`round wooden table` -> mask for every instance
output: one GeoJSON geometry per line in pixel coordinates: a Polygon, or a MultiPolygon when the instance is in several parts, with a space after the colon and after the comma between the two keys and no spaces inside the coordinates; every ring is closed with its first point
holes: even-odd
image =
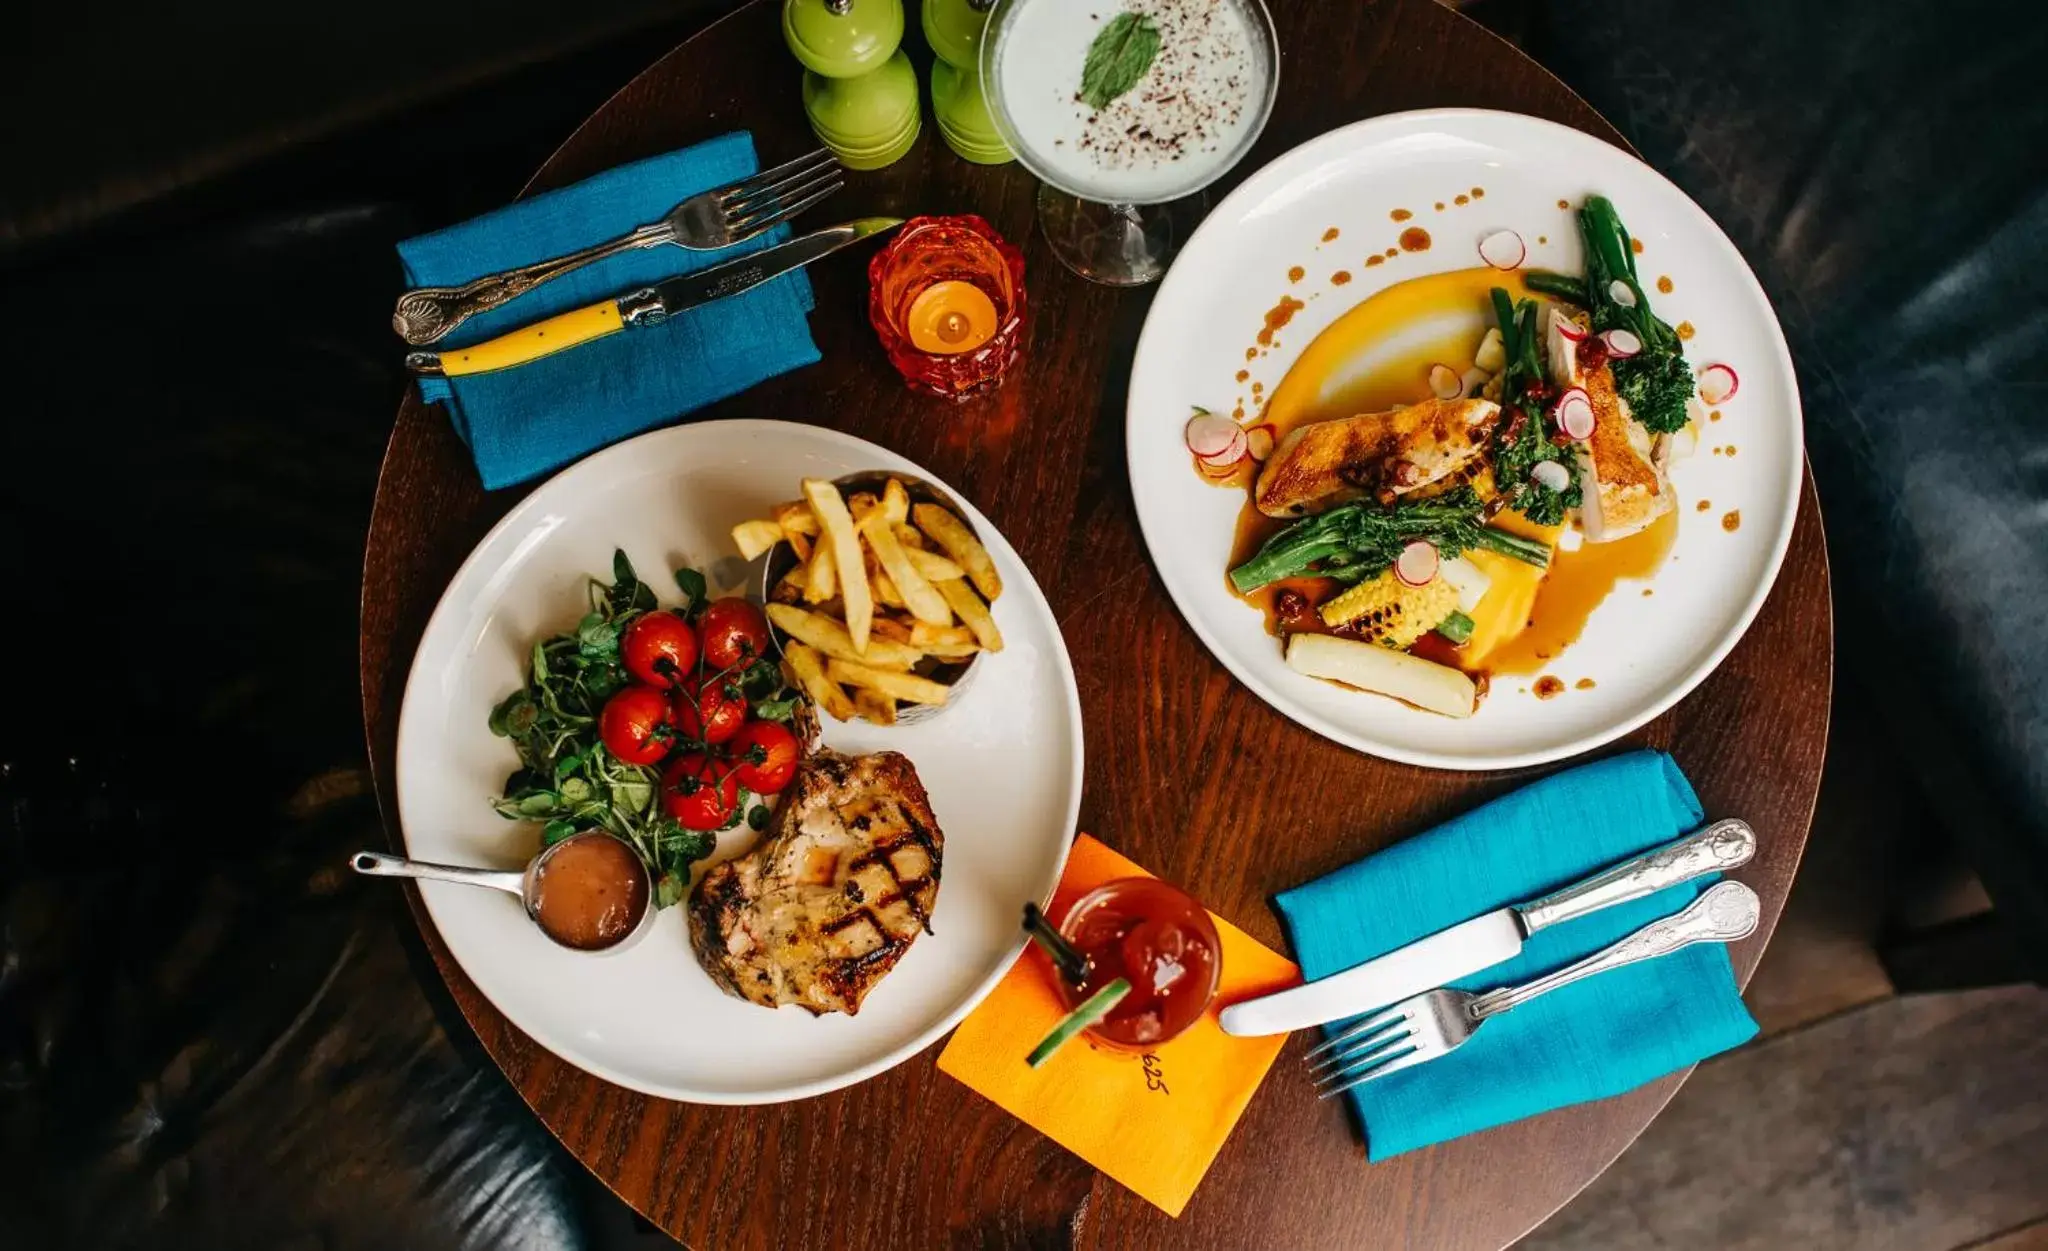
{"type": "MultiPolygon", "coordinates": [[[[1319,739],[1272,711],[1232,680],[1178,617],[1145,555],[1129,495],[1121,435],[1129,359],[1152,293],[1092,287],[1059,268],[1033,227],[1034,179],[1017,167],[982,168],[954,158],[928,124],[917,149],[889,170],[853,177],[831,214],[979,212],[1027,252],[1033,336],[1019,374],[995,396],[960,408],[910,395],[889,368],[864,320],[864,256],[814,266],[818,308],[811,322],[824,359],[701,415],[782,417],[854,431],[931,466],[996,521],[1037,575],[1062,623],[1077,672],[1089,746],[1082,826],[1195,894],[1268,945],[1286,950],[1269,898],[1527,780],[1530,775],[1468,775],[1387,764],[1319,739]],[[1285,759],[1288,772],[1189,769],[1187,761],[1285,759]],[[1302,804],[1290,778],[1308,775],[1343,802],[1302,804]]],[[[413,896],[427,946],[486,1049],[565,1146],[636,1209],[692,1247],[1174,1246],[1496,1248],[1515,1240],[1576,1194],[1636,1137],[1683,1080],[1678,1074],[1621,1097],[1568,1109],[1371,1166],[1343,1109],[1316,1101],[1290,1044],[1181,1219],[1172,1220],[934,1068],[937,1045],[885,1075],[829,1096],[759,1109],[688,1106],[631,1094],[564,1064],[506,1022],[450,957],[413,896]]],[[[1714,815],[1744,815],[1760,833],[1759,857],[1740,874],[1764,898],[1765,925],[1731,954],[1746,981],[1781,909],[1802,850],[1821,772],[1831,683],[1831,603],[1820,521],[1810,482],[1778,586],[1739,648],[1690,698],[1627,741],[1673,751],[1714,815]]],[[[1558,81],[1512,47],[1431,0],[1282,1],[1274,5],[1284,63],[1279,106],[1242,176],[1305,139],[1357,118],[1423,106],[1481,106],[1545,116],[1620,144],[1617,133],[1558,81]]],[[[366,559],[360,662],[370,749],[387,820],[395,813],[392,766],[403,679],[432,604],[471,546],[521,493],[485,494],[446,419],[409,396],[399,412],[380,480],[366,559]]],[[[550,187],[737,128],[749,128],[769,163],[812,147],[774,5],[757,0],[673,51],[611,99],[543,167],[529,189],[550,187]]]]}

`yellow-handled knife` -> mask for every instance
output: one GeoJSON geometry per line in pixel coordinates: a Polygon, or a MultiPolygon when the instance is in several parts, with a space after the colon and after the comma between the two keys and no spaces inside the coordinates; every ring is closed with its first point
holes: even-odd
{"type": "Polygon", "coordinates": [[[740,293],[847,246],[903,224],[899,217],[866,217],[820,230],[763,250],[630,292],[616,299],[572,310],[470,347],[408,354],[405,365],[413,375],[457,377],[520,365],[629,328],[653,326],[682,311],[740,293]]]}

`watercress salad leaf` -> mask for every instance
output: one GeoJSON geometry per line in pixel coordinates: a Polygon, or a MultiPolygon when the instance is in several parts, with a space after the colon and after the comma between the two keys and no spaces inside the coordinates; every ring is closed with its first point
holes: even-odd
{"type": "Polygon", "coordinates": [[[708,600],[708,587],[704,575],[695,569],[681,568],[676,571],[675,578],[678,586],[685,598],[686,617],[694,618],[708,600]]]}
{"type": "MultiPolygon", "coordinates": [[[[714,835],[686,830],[663,811],[659,802],[659,766],[628,766],[602,747],[598,722],[607,699],[632,680],[620,660],[620,641],[633,619],[658,607],[653,589],[640,581],[629,559],[621,549],[614,554],[611,585],[592,578],[588,591],[588,610],[569,633],[539,639],[532,645],[526,684],[500,701],[489,713],[490,732],[511,742],[521,762],[492,806],[505,819],[540,822],[542,845],[551,845],[579,831],[602,829],[631,845],[655,877],[659,906],[670,906],[686,894],[693,865],[716,848],[714,835]]],[[[775,661],[762,659],[738,675],[756,715],[784,721],[797,715],[802,696],[787,686],[775,661]]],[[[675,574],[693,617],[709,603],[707,579],[696,570],[682,569],[675,574]]],[[[765,820],[766,807],[750,804],[733,812],[728,829],[744,820],[765,820]]]]}

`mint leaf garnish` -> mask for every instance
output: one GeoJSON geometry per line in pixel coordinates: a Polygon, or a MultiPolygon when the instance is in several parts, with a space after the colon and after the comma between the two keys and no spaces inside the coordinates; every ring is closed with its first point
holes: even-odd
{"type": "Polygon", "coordinates": [[[1084,64],[1080,97],[1091,108],[1099,111],[1133,88],[1142,80],[1157,55],[1160,39],[1158,30],[1150,17],[1124,11],[1107,23],[1092,42],[1084,64]]]}

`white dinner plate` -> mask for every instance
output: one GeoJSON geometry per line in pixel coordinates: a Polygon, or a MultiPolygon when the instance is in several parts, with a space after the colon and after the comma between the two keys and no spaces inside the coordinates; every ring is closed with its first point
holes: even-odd
{"type": "Polygon", "coordinates": [[[1472,770],[1525,766],[1575,755],[1629,732],[1678,702],[1726,656],[1760,609],[1789,543],[1802,476],[1801,413],[1790,357],[1768,301],[1740,254],[1703,211],[1667,180],[1624,152],[1573,129],[1520,115],[1474,110],[1438,110],[1385,116],[1335,130],[1292,150],[1251,176],[1212,212],[1172,265],[1150,310],[1137,350],[1128,400],[1127,450],[1138,519],[1167,589],[1198,636],[1237,677],[1274,708],[1321,735],[1371,754],[1412,764],[1472,770]],[[1565,681],[1564,694],[1539,700],[1531,677],[1496,679],[1476,716],[1459,721],[1292,673],[1258,612],[1231,595],[1224,576],[1243,493],[1206,485],[1193,470],[1182,433],[1192,405],[1229,413],[1240,395],[1257,412],[1239,369],[1270,392],[1317,333],[1369,295],[1410,277],[1479,266],[1478,240],[1503,227],[1521,233],[1530,248],[1526,267],[1582,272],[1573,207],[1591,193],[1608,196],[1643,249],[1638,261],[1646,289],[1668,275],[1672,293],[1651,295],[1654,310],[1669,323],[1692,322],[1691,362],[1732,364],[1742,380],[1721,421],[1702,428],[1698,451],[1672,469],[1681,515],[1672,552],[1648,584],[1625,583],[1594,613],[1582,637],[1544,671],[1565,681]],[[1266,314],[1286,292],[1304,301],[1269,354],[1246,361],[1266,314]],[[1429,231],[1429,249],[1384,258],[1406,226],[1429,231]],[[1740,512],[1736,530],[1721,525],[1727,513],[1740,512]]]}
{"type": "MultiPolygon", "coordinates": [[[[510,895],[441,883],[420,884],[429,914],[454,956],[488,999],[518,1027],[569,1063],[617,1084],[657,1096],[703,1103],[766,1103],[813,1095],[863,1080],[918,1052],[953,1026],[991,989],[1021,949],[1020,906],[1050,897],[1074,835],[1082,781],[1082,730],[1075,678],[1056,622],[1030,572],[984,516],[965,505],[1005,582],[993,611],[1005,635],[1006,650],[986,658],[954,706],[913,728],[825,721],[824,744],[849,753],[896,749],[914,761],[945,837],[943,875],[931,929],[867,998],[857,1018],[760,1007],[721,993],[690,953],[682,907],[667,908],[637,945],[611,956],[571,953],[543,938],[510,895]]],[[[537,848],[537,827],[498,818],[489,803],[518,764],[510,743],[488,733],[489,710],[524,679],[524,661],[535,638],[574,627],[590,575],[609,578],[613,548],[623,548],[666,604],[678,599],[671,572],[686,565],[711,572],[715,590],[743,585],[728,529],[798,494],[798,480],[879,468],[907,471],[961,497],[907,459],[849,435],[804,425],[753,420],[708,422],[647,433],[566,469],[526,498],[487,535],[457,573],[428,624],[407,683],[398,731],[398,812],[410,857],[498,867],[517,867],[537,848]]],[[[739,853],[758,837],[743,826],[722,836],[714,861],[739,853]]]]}

